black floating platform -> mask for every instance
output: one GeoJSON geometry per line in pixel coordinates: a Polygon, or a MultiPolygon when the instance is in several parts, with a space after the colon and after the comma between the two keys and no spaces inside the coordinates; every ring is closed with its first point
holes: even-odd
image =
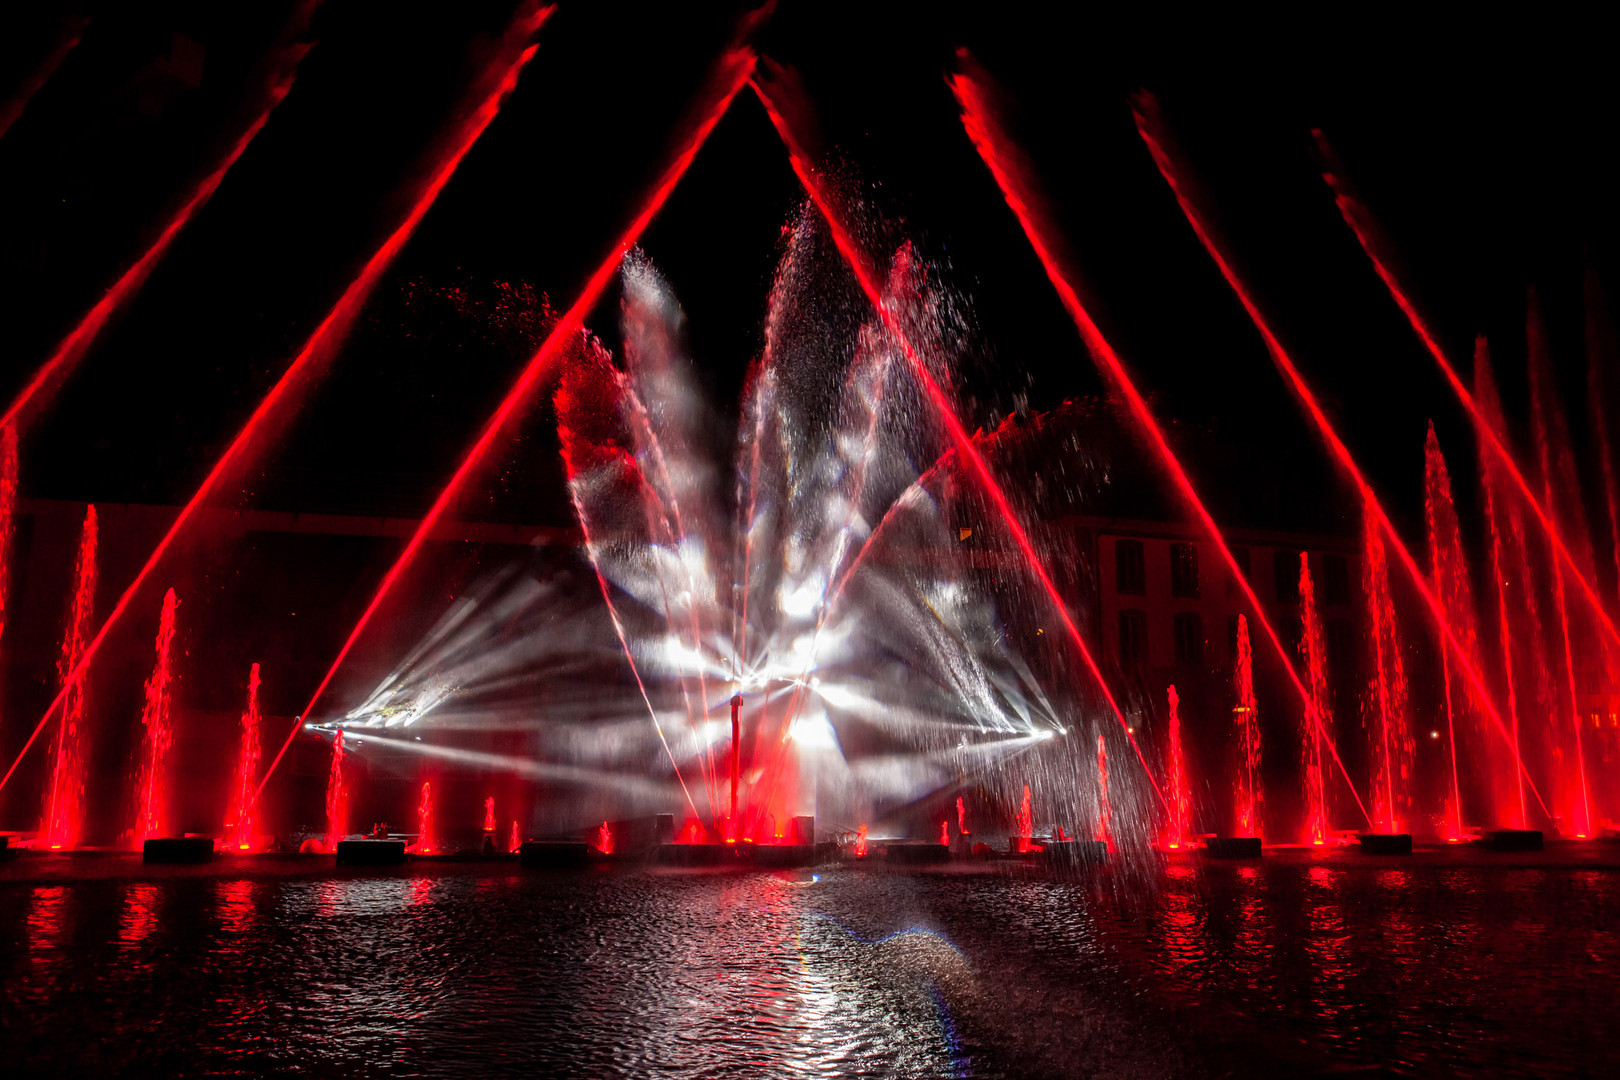
{"type": "Polygon", "coordinates": [[[1501,829],[1487,831],[1484,835],[1483,842],[1490,850],[1505,852],[1541,851],[1544,845],[1544,837],[1542,831],[1523,829],[1501,829]]]}
{"type": "Polygon", "coordinates": [[[753,861],[756,866],[766,868],[787,868],[809,866],[819,861],[819,852],[816,845],[808,844],[795,844],[791,845],[760,845],[753,849],[753,861]]]}
{"type": "Polygon", "coordinates": [[[586,866],[590,861],[591,846],[583,841],[542,841],[525,841],[520,847],[519,860],[522,866],[532,868],[557,868],[586,866]]]}
{"type": "Polygon", "coordinates": [[[1047,862],[1070,864],[1101,864],[1107,860],[1107,845],[1105,841],[1097,840],[1071,839],[1067,840],[1044,841],[1040,855],[1047,862]]]}
{"type": "Polygon", "coordinates": [[[142,863],[163,864],[196,864],[210,862],[215,856],[215,845],[213,837],[199,836],[153,838],[143,841],[142,863]]]}
{"type": "Polygon", "coordinates": [[[949,847],[943,844],[922,842],[906,842],[902,841],[886,844],[886,857],[890,863],[909,864],[929,864],[947,862],[951,857],[949,847]]]}
{"type": "Polygon", "coordinates": [[[1412,851],[1412,838],[1410,834],[1363,833],[1358,835],[1360,850],[1363,854],[1378,855],[1410,855],[1412,851]]]}
{"type": "Polygon", "coordinates": [[[661,845],[658,849],[658,861],[664,865],[693,867],[731,865],[736,864],[742,857],[739,846],[732,844],[683,844],[671,843],[661,845]]]}
{"type": "Polygon", "coordinates": [[[1262,842],[1260,837],[1211,837],[1206,840],[1205,849],[1206,853],[1213,858],[1230,859],[1256,859],[1262,857],[1262,842]]]}
{"type": "Polygon", "coordinates": [[[14,856],[18,853],[18,849],[12,849],[9,844],[10,837],[7,835],[0,834],[0,861],[5,861],[14,856]]]}
{"type": "Polygon", "coordinates": [[[405,840],[371,839],[340,840],[336,847],[336,864],[341,865],[364,866],[383,866],[403,864],[406,860],[405,840]]]}

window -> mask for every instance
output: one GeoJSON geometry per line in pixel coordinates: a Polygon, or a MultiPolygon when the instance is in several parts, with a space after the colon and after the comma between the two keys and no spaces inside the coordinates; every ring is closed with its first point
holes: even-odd
{"type": "Polygon", "coordinates": [[[1328,553],[1321,556],[1322,576],[1322,598],[1324,605],[1335,606],[1342,606],[1351,604],[1351,597],[1347,561],[1343,555],[1328,553]]]}
{"type": "Polygon", "coordinates": [[[1145,595],[1144,549],[1140,540],[1120,539],[1115,541],[1116,587],[1118,593],[1124,595],[1145,595]]]}
{"type": "Polygon", "coordinates": [[[1138,666],[1146,660],[1147,636],[1146,613],[1138,609],[1121,609],[1118,614],[1118,640],[1119,660],[1122,667],[1131,667],[1138,666]]]}
{"type": "Polygon", "coordinates": [[[1286,550],[1279,550],[1273,553],[1274,584],[1275,598],[1279,604],[1293,604],[1299,601],[1300,552],[1286,550]]]}
{"type": "Polygon", "coordinates": [[[1171,590],[1172,596],[1180,598],[1198,598],[1199,592],[1197,549],[1192,543],[1171,543],[1170,548],[1171,590]]]}
{"type": "MultiPolygon", "coordinates": [[[[1251,578],[1250,559],[1250,549],[1243,547],[1234,547],[1230,549],[1233,559],[1242,575],[1246,579],[1251,578]]],[[[1236,579],[1229,578],[1227,588],[1227,597],[1231,599],[1241,595],[1242,591],[1236,579]]]]}
{"type": "Polygon", "coordinates": [[[1175,614],[1173,623],[1175,646],[1175,657],[1177,665],[1200,665],[1203,661],[1204,634],[1201,615],[1196,612],[1184,612],[1175,614]]]}

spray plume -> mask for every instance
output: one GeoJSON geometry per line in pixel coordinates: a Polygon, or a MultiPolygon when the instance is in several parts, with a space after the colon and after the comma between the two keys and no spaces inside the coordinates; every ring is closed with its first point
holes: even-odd
{"type": "Polygon", "coordinates": [[[1057,616],[1132,747],[1149,784],[1162,806],[1167,802],[1120,707],[1033,542],[982,455],[956,415],[952,402],[920,355],[896,307],[885,299],[876,270],[855,240],[822,175],[805,149],[807,142],[802,133],[802,119],[809,111],[786,69],[775,68],[769,87],[755,79],[750,82],[788,151],[792,167],[832,235],[837,248],[907,362],[912,373],[947,430],[953,446],[991,500],[1029,568],[1050,599],[1057,616]]]}

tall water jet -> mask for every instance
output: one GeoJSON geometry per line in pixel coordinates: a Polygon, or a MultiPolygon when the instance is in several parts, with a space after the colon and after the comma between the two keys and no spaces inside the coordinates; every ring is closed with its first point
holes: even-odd
{"type": "Polygon", "coordinates": [[[1190,804],[1183,749],[1179,711],[1179,698],[1176,688],[1173,684],[1168,687],[1168,768],[1170,816],[1166,847],[1171,850],[1180,850],[1188,845],[1190,833],[1190,804]]]}
{"type": "Polygon", "coordinates": [[[1112,850],[1111,810],[1109,786],[1108,762],[1105,737],[1100,732],[1096,738],[1097,756],[1097,815],[1094,839],[1105,844],[1112,850]]]}
{"type": "Polygon", "coordinates": [[[1371,712],[1374,810],[1376,827],[1387,833],[1400,833],[1398,816],[1408,808],[1414,747],[1406,716],[1406,681],[1395,611],[1389,583],[1382,530],[1371,510],[1364,512],[1363,561],[1363,583],[1373,647],[1373,669],[1362,723],[1367,726],[1367,712],[1371,712]]]}
{"type": "Polygon", "coordinates": [[[1030,789],[1026,783],[1023,788],[1022,801],[1017,816],[1015,826],[1016,832],[1015,836],[1016,850],[1021,853],[1032,850],[1033,818],[1030,789]]]}
{"type": "Polygon", "coordinates": [[[612,855],[614,851],[614,837],[609,822],[603,821],[598,829],[597,842],[597,847],[602,855],[612,855]]]}
{"type": "MultiPolygon", "coordinates": [[[[1425,442],[1425,512],[1429,541],[1431,574],[1434,588],[1465,646],[1478,665],[1477,616],[1453,498],[1449,473],[1431,420],[1425,442]]],[[[1458,842],[1464,838],[1461,785],[1455,716],[1458,703],[1454,698],[1449,653],[1441,644],[1440,658],[1452,784],[1444,825],[1447,841],[1458,842]]],[[[1480,749],[1490,750],[1488,743],[1480,749]]]]}
{"type": "Polygon", "coordinates": [[[518,853],[522,845],[522,839],[518,821],[514,819],[511,823],[508,848],[509,853],[518,853]]]}
{"type": "MultiPolygon", "coordinates": [[[[1482,445],[1479,449],[1480,479],[1490,537],[1490,562],[1494,586],[1497,629],[1514,758],[1522,760],[1518,681],[1515,670],[1515,623],[1510,614],[1510,574],[1522,589],[1529,585],[1521,566],[1523,540],[1521,522],[1510,504],[1497,461],[1482,445]]],[[[1485,338],[1476,339],[1474,362],[1475,399],[1479,402],[1485,423],[1499,431],[1505,431],[1485,338]]],[[[1513,816],[1501,819],[1516,829],[1527,828],[1529,817],[1522,769],[1514,769],[1507,803],[1513,816]]],[[[1530,627],[1517,627],[1539,638],[1539,628],[1532,618],[1530,627]]],[[[1498,797],[1499,809],[1504,800],[1498,797]]]]}
{"type": "Polygon", "coordinates": [[[1236,775],[1236,835],[1240,837],[1260,837],[1259,809],[1263,799],[1263,790],[1258,781],[1260,774],[1261,752],[1257,705],[1253,683],[1252,651],[1246,615],[1239,614],[1237,620],[1236,658],[1234,677],[1237,701],[1234,711],[1239,759],[1236,775]]]}
{"type": "Polygon", "coordinates": [[[1323,630],[1316,603],[1316,596],[1307,553],[1301,551],[1299,587],[1301,610],[1301,630],[1300,645],[1309,681],[1310,695],[1302,721],[1302,769],[1306,814],[1306,842],[1312,845],[1325,845],[1327,836],[1327,811],[1321,748],[1324,730],[1331,717],[1323,630]]]}
{"type": "Polygon", "coordinates": [[[965,806],[963,797],[959,796],[956,799],[956,809],[958,821],[958,829],[960,836],[965,838],[971,835],[966,823],[965,806]]]}
{"type": "Polygon", "coordinates": [[[341,729],[334,734],[326,796],[327,829],[325,846],[327,853],[335,852],[338,844],[347,835],[348,797],[343,767],[344,757],[343,734],[341,729]]]}
{"type": "Polygon", "coordinates": [[[254,841],[251,796],[254,789],[260,754],[260,727],[261,721],[259,701],[260,677],[260,665],[256,662],[251,665],[248,686],[248,701],[240,721],[241,731],[237,764],[232,786],[232,800],[225,825],[228,847],[238,851],[251,851],[254,841]]]}
{"type": "MultiPolygon", "coordinates": [[[[1541,494],[1545,508],[1562,530],[1580,572],[1591,575],[1594,562],[1566,421],[1554,383],[1550,351],[1538,298],[1532,289],[1528,302],[1527,329],[1532,426],[1542,487],[1541,494]]],[[[1568,693],[1561,703],[1569,720],[1573,747],[1572,778],[1567,771],[1556,780],[1576,838],[1587,838],[1594,832],[1577,687],[1575,651],[1571,635],[1571,617],[1565,592],[1566,567],[1554,551],[1551,558],[1553,605],[1559,628],[1564,688],[1568,693]]],[[[1561,747],[1563,740],[1553,738],[1554,747],[1561,747]]]]}
{"type": "Polygon", "coordinates": [[[82,820],[84,728],[86,721],[86,685],[81,663],[90,631],[97,577],[97,516],[94,504],[87,506],[76,563],[74,591],[59,661],[63,706],[55,743],[41,841],[51,849],[73,848],[80,840],[82,820]]]}
{"type": "Polygon", "coordinates": [[[482,831],[486,834],[492,834],[496,831],[495,800],[492,795],[484,799],[484,817],[482,831]]]}
{"type": "Polygon", "coordinates": [[[430,781],[424,781],[421,786],[418,803],[418,837],[415,850],[419,854],[435,854],[439,850],[434,825],[434,816],[433,795],[430,781]]]}
{"type": "Polygon", "coordinates": [[[153,671],[146,683],[142,716],[143,738],[134,839],[139,844],[145,840],[166,835],[168,802],[167,757],[173,742],[171,707],[171,648],[175,632],[175,619],[178,602],[174,589],[170,587],[164,596],[156,645],[156,658],[153,671]]]}

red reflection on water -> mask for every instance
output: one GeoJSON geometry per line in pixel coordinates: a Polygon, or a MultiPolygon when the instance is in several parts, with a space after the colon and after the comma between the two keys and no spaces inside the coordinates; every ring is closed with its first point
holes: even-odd
{"type": "Polygon", "coordinates": [[[60,886],[34,888],[30,910],[26,918],[29,942],[34,951],[50,950],[58,945],[64,928],[66,888],[60,886]]]}
{"type": "Polygon", "coordinates": [[[126,900],[120,921],[120,944],[127,946],[137,945],[144,941],[156,927],[157,922],[156,907],[161,895],[158,886],[149,882],[130,885],[126,892],[126,900]]]}
{"type": "Polygon", "coordinates": [[[1346,981],[1350,971],[1350,936],[1337,897],[1336,886],[1341,873],[1324,866],[1312,866],[1307,873],[1308,886],[1304,908],[1308,928],[1303,947],[1312,961],[1313,981],[1310,995],[1312,1010],[1320,1020],[1330,1021],[1348,1006],[1346,981]]]}
{"type": "MultiPolygon", "coordinates": [[[[216,892],[221,926],[229,935],[241,935],[250,928],[254,919],[253,893],[254,885],[250,880],[242,879],[217,883],[216,892]]],[[[240,951],[227,945],[225,951],[240,951]]]]}

